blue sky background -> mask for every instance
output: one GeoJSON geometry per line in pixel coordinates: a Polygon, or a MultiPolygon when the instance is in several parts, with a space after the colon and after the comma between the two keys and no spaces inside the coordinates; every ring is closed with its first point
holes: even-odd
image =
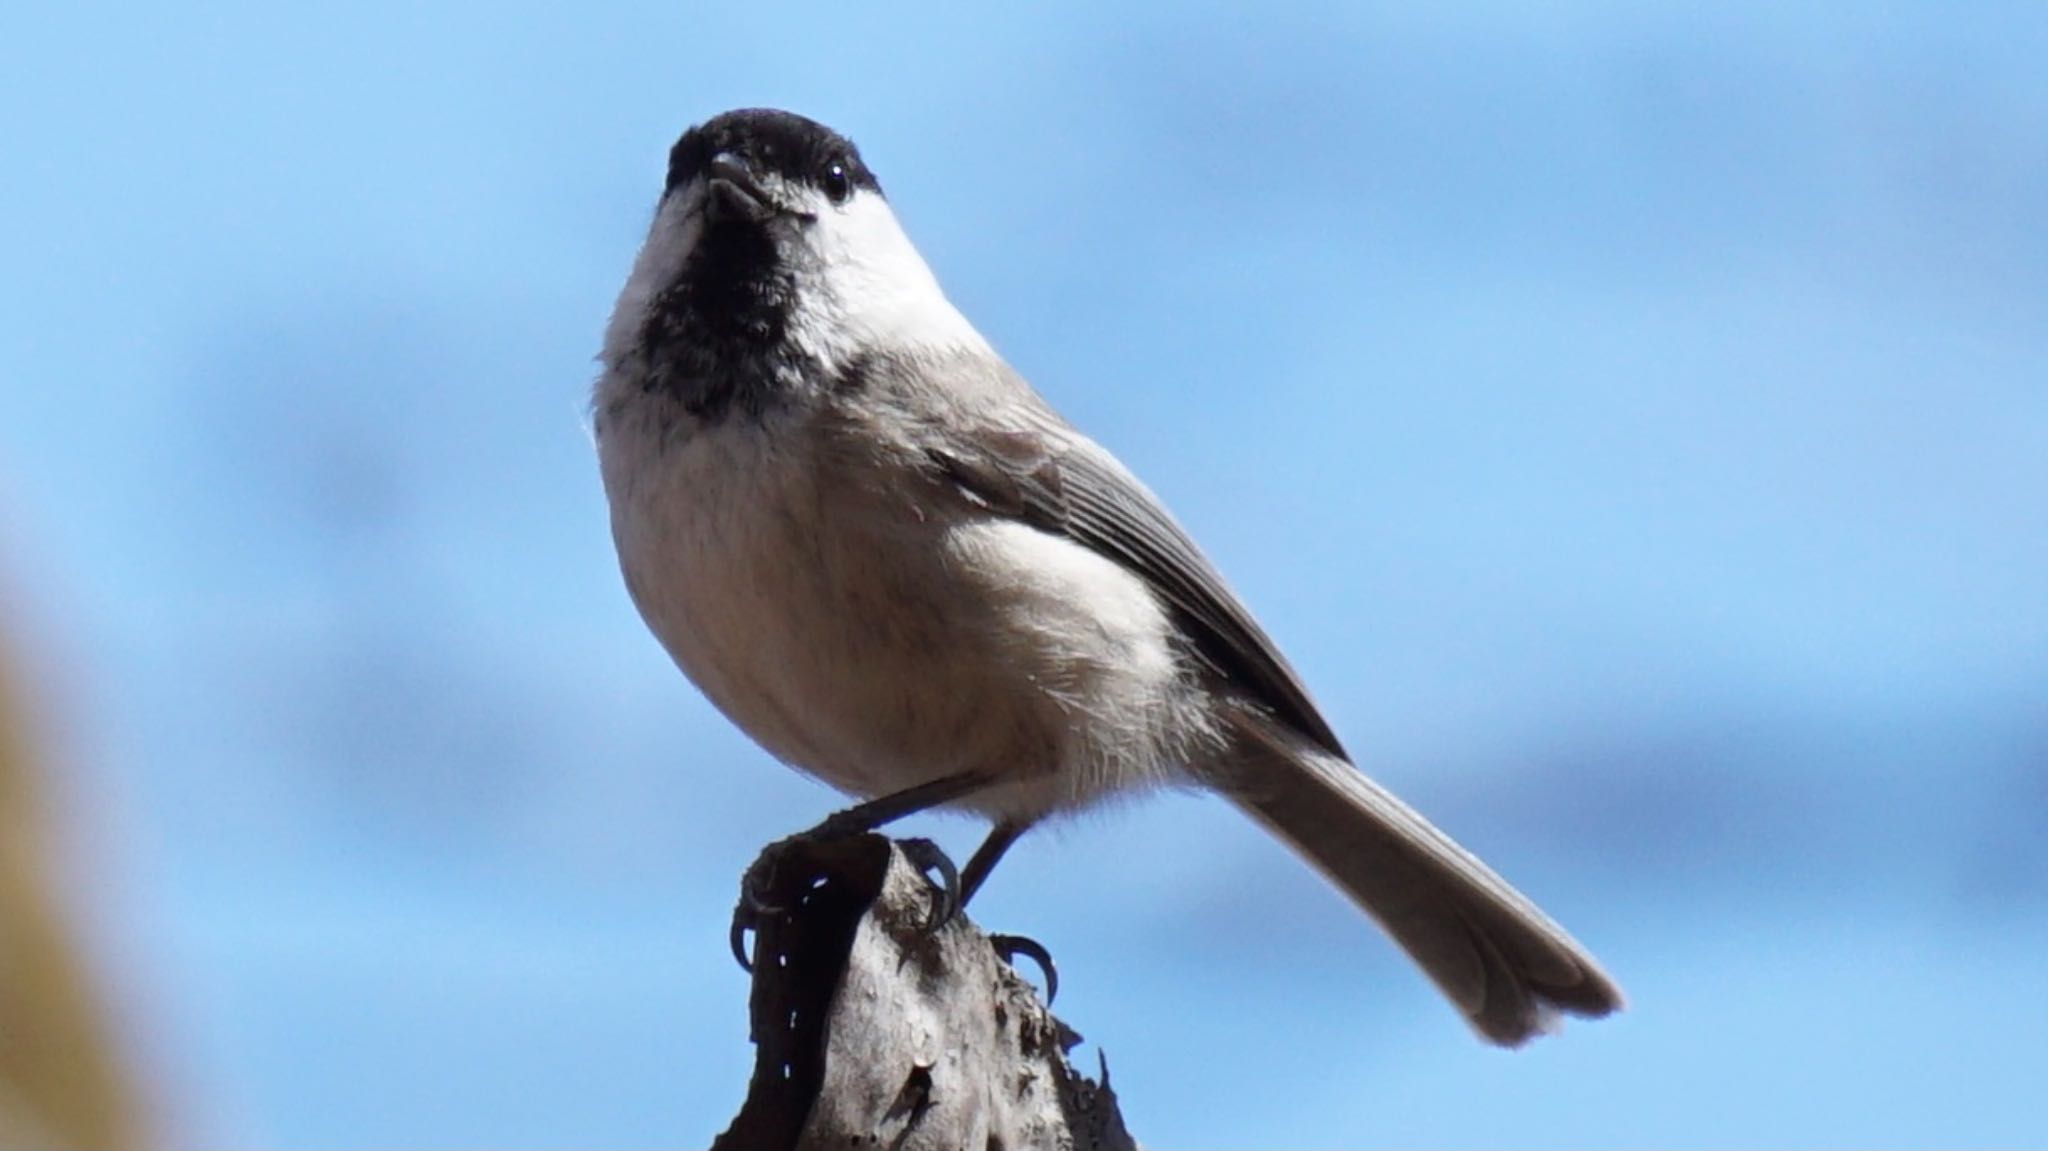
{"type": "MultiPolygon", "coordinates": [[[[599,334],[682,127],[732,105],[787,105],[853,134],[957,302],[1041,389],[1160,489],[1282,641],[1361,760],[1503,869],[1595,947],[1633,996],[1629,1014],[1510,1055],[1481,1048],[1365,920],[1216,802],[1176,797],[1095,816],[1022,844],[975,908],[982,922],[1042,939],[1063,963],[1062,1011],[1108,1053],[1132,1128],[1153,1147],[2021,1145],[2048,1141],[2039,1103],[2048,996],[2048,362],[2048,14],[2037,4],[1638,4],[1043,7],[990,15],[877,7],[358,4],[72,4],[11,11],[0,39],[0,554],[9,618],[43,659],[98,949],[178,1143],[238,1147],[701,1146],[736,1110],[749,1065],[742,979],[722,940],[736,876],[760,843],[817,819],[836,798],[770,763],[701,702],[638,624],[617,577],[582,411],[599,334]]],[[[944,818],[923,826],[964,854],[980,831],[944,818]]]]}

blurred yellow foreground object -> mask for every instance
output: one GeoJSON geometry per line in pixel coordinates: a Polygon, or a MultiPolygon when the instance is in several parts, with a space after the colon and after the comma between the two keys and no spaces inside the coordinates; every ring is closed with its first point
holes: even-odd
{"type": "Polygon", "coordinates": [[[69,919],[56,904],[51,862],[51,831],[40,803],[24,700],[10,674],[19,670],[0,631],[0,1149],[37,1148],[122,1151],[139,1145],[133,1101],[107,1039],[99,1002],[67,929],[69,919]]]}

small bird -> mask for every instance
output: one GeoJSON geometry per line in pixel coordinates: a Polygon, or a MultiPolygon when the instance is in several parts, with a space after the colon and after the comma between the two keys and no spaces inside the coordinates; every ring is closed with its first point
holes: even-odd
{"type": "Polygon", "coordinates": [[[1059,416],[954,307],[898,222],[876,176],[847,137],[791,112],[753,108],[722,113],[686,131],[673,147],[654,219],[606,329],[592,413],[613,535],[629,596],[674,661],[719,710],[776,758],[866,802],[819,829],[861,830],[941,804],[986,816],[994,829],[957,878],[963,902],[1027,828],[1114,794],[1167,786],[1207,789],[1229,800],[1305,858],[1381,925],[1487,1041],[1514,1046],[1551,1027],[1559,1011],[1597,1018],[1622,1006],[1620,990],[1578,943],[1505,880],[1354,766],[1294,670],[1161,501],[1113,456],[1059,416]]]}

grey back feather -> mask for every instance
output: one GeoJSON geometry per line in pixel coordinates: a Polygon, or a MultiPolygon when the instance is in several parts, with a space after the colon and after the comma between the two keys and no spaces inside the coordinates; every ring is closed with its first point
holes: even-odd
{"type": "Polygon", "coordinates": [[[1155,495],[1113,456],[1058,417],[1010,368],[996,361],[994,371],[1008,379],[986,379],[991,370],[985,361],[952,369],[979,379],[963,393],[968,396],[1006,393],[1012,404],[953,408],[958,417],[923,444],[928,460],[969,498],[991,510],[1063,536],[1111,560],[1143,579],[1175,614],[1199,658],[1244,701],[1266,710],[1333,756],[1347,755],[1293,668],[1216,569],[1155,495]]]}

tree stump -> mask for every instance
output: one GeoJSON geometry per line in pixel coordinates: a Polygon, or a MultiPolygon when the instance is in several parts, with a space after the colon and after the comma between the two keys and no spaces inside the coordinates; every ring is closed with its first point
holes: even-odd
{"type": "Polygon", "coordinates": [[[822,844],[780,845],[768,899],[786,911],[764,917],[757,930],[750,1012],[757,1059],[747,1099],[713,1151],[868,1148],[944,1151],[1022,1151],[1036,1148],[1134,1150],[1109,1087],[1106,1065],[1099,1084],[1076,1072],[1066,1057],[1081,1037],[1057,1020],[964,913],[933,932],[925,929],[935,895],[928,880],[890,839],[868,835],[822,844]]]}

